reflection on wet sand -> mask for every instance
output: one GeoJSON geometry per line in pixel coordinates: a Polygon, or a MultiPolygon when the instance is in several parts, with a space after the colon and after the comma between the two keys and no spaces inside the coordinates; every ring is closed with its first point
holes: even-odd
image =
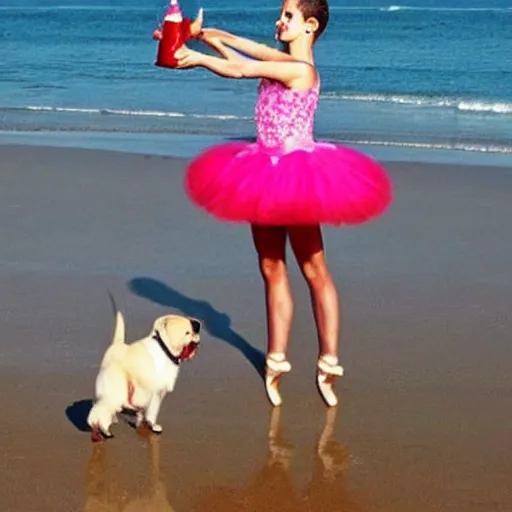
{"type": "Polygon", "coordinates": [[[121,477],[124,476],[115,460],[113,443],[93,443],[86,474],[86,501],[84,512],[176,512],[168,501],[166,487],[160,471],[160,437],[146,433],[147,442],[146,449],[150,464],[143,464],[135,482],[126,481],[121,477]],[[106,457],[110,450],[112,456],[106,457]]]}
{"type": "Polygon", "coordinates": [[[311,480],[305,495],[305,499],[309,506],[306,510],[322,510],[326,512],[357,512],[362,510],[362,506],[346,488],[346,478],[349,461],[348,452],[334,439],[334,430],[337,408],[329,408],[326,413],[326,423],[317,443],[317,454],[311,480]]]}
{"type": "Polygon", "coordinates": [[[327,409],[324,427],[316,445],[315,463],[309,483],[303,491],[296,488],[292,480],[291,471],[293,464],[293,450],[291,445],[287,443],[282,434],[281,423],[281,408],[273,408],[270,420],[268,440],[268,454],[265,463],[246,486],[234,489],[230,488],[215,488],[204,493],[195,501],[194,512],[210,511],[215,512],[265,511],[324,512],[361,512],[361,506],[347,489],[346,482],[346,475],[348,464],[348,453],[334,438],[334,428],[338,408],[327,409]]]}
{"type": "MultiPolygon", "coordinates": [[[[193,491],[191,510],[195,512],[274,512],[318,512],[362,512],[362,507],[347,488],[346,479],[349,459],[346,450],[336,441],[334,436],[337,408],[327,409],[323,428],[317,442],[312,442],[315,452],[314,462],[307,485],[299,489],[293,481],[292,474],[294,466],[294,448],[285,440],[281,423],[281,408],[274,408],[271,413],[268,434],[268,451],[263,465],[257,469],[247,485],[234,488],[219,486],[217,481],[198,493],[193,491]]],[[[169,502],[167,485],[173,475],[162,475],[160,467],[160,437],[147,432],[143,451],[146,462],[140,461],[141,453],[135,450],[127,454],[122,444],[110,442],[93,444],[86,475],[86,499],[85,512],[171,512],[175,510],[169,502]],[[127,460],[127,455],[132,467],[131,471],[123,471],[122,462],[127,460]]]]}

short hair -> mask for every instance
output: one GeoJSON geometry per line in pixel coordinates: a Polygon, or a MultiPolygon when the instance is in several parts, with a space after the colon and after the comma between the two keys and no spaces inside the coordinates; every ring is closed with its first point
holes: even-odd
{"type": "Polygon", "coordinates": [[[299,0],[297,6],[303,15],[304,19],[306,20],[312,17],[317,20],[319,25],[317,30],[315,31],[314,36],[315,42],[324,31],[329,21],[329,8],[327,0],[299,0]]]}

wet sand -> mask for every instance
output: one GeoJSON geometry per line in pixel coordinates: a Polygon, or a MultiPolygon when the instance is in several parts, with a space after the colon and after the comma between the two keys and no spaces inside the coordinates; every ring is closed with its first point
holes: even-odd
{"type": "Polygon", "coordinates": [[[284,406],[273,412],[265,400],[260,375],[265,339],[263,293],[247,226],[220,224],[192,207],[184,195],[181,182],[185,160],[90,150],[0,146],[0,383],[3,417],[0,432],[0,511],[250,511],[503,512],[512,510],[511,424],[512,362],[510,343],[512,294],[511,243],[510,234],[512,169],[393,163],[387,165],[396,187],[396,203],[382,219],[359,228],[325,230],[329,264],[341,294],[344,319],[341,356],[347,375],[337,384],[342,403],[328,412],[315,392],[314,379],[316,344],[307,291],[294,264],[290,272],[297,306],[289,356],[294,369],[283,383],[284,406]],[[196,316],[204,321],[203,343],[197,358],[183,366],[175,392],[165,399],[160,418],[165,430],[160,438],[134,431],[124,420],[115,426],[115,438],[105,444],[91,445],[84,423],[92,395],[97,368],[112,331],[112,317],[107,291],[111,291],[126,315],[129,340],[146,334],[156,316],[173,310],[196,316]]]}

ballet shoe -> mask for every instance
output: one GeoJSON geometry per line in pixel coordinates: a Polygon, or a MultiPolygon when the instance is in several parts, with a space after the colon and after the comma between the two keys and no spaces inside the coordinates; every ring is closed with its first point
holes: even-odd
{"type": "Polygon", "coordinates": [[[338,400],[333,388],[335,378],[343,376],[344,371],[342,366],[339,365],[337,357],[328,355],[321,355],[317,364],[317,373],[316,377],[317,387],[320,394],[327,406],[332,407],[337,406],[338,400]]]}
{"type": "Polygon", "coordinates": [[[291,364],[285,359],[285,353],[269,353],[266,360],[265,385],[267,396],[271,404],[276,407],[281,405],[282,401],[282,398],[279,391],[279,384],[283,374],[290,372],[291,368],[291,364]]]}

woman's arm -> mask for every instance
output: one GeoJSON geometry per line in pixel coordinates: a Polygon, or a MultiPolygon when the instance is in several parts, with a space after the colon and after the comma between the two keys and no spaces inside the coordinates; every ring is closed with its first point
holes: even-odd
{"type": "Polygon", "coordinates": [[[202,41],[215,51],[217,52],[226,59],[231,60],[236,60],[243,61],[248,59],[242,55],[234,50],[225,46],[218,38],[211,37],[207,39],[205,38],[201,38],[202,41]]]}
{"type": "Polygon", "coordinates": [[[232,49],[225,46],[220,38],[212,35],[208,36],[206,35],[202,25],[203,25],[204,13],[203,9],[201,8],[195,21],[190,25],[190,33],[192,38],[201,40],[211,48],[228,60],[245,60],[245,57],[241,55],[232,49]]]}
{"type": "Polygon", "coordinates": [[[313,66],[303,62],[293,61],[284,62],[280,61],[239,60],[227,59],[206,55],[183,46],[175,53],[175,57],[178,61],[178,68],[203,67],[218,75],[229,78],[241,79],[244,78],[265,78],[278,81],[291,88],[304,89],[313,86],[316,81],[316,72],[313,66]]]}
{"type": "Polygon", "coordinates": [[[212,28],[204,28],[198,36],[198,38],[209,44],[208,41],[212,39],[217,39],[223,44],[241,52],[248,56],[258,60],[267,61],[293,61],[293,59],[289,54],[252,40],[234,35],[227,32],[212,28]]]}
{"type": "MultiPolygon", "coordinates": [[[[213,32],[218,32],[224,34],[231,35],[225,32],[208,30],[206,34],[202,27],[204,16],[204,12],[202,8],[200,8],[197,17],[190,25],[190,34],[193,39],[201,40],[211,48],[227,59],[238,60],[247,60],[244,56],[232,49],[225,46],[220,37],[214,35],[213,32]]],[[[158,40],[162,40],[162,30],[158,28],[153,31],[153,39],[158,40]]]]}

